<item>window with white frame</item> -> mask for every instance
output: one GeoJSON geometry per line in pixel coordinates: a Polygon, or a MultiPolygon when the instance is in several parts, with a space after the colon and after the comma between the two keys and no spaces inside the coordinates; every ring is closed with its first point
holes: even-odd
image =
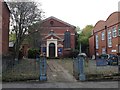
{"type": "Polygon", "coordinates": [[[112,47],[112,40],[111,31],[109,29],[108,34],[108,47],[112,47]]]}
{"type": "Polygon", "coordinates": [[[102,54],[106,54],[106,49],[104,48],[102,48],[102,54]]]}
{"type": "Polygon", "coordinates": [[[118,27],[118,36],[120,36],[120,24],[118,27]]]}
{"type": "Polygon", "coordinates": [[[116,27],[115,25],[112,29],[112,36],[115,37],[117,36],[117,32],[116,27]]]}
{"type": "Polygon", "coordinates": [[[105,41],[105,32],[103,31],[101,35],[103,41],[104,39],[105,41]]]}
{"type": "Polygon", "coordinates": [[[96,35],[96,36],[96,49],[100,48],[99,47],[98,42],[99,44],[98,35],[96,35]]]}

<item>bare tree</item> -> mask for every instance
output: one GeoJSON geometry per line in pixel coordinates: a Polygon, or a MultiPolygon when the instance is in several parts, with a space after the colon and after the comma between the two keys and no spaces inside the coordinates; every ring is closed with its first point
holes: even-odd
{"type": "Polygon", "coordinates": [[[29,27],[27,40],[29,44],[32,48],[40,49],[40,47],[42,40],[42,36],[41,35],[43,30],[41,28],[41,22],[38,22],[29,27]]]}
{"type": "Polygon", "coordinates": [[[29,27],[33,24],[39,21],[41,21],[42,15],[41,17],[42,10],[38,9],[38,7],[37,3],[36,3],[32,1],[27,2],[23,2],[23,0],[21,1],[16,1],[12,0],[15,2],[8,2],[8,5],[10,9],[11,13],[11,17],[12,21],[13,31],[14,31],[16,35],[16,39],[14,47],[15,53],[15,60],[18,61],[19,54],[19,50],[22,43],[26,36],[26,34],[28,31],[28,27],[29,27]]]}

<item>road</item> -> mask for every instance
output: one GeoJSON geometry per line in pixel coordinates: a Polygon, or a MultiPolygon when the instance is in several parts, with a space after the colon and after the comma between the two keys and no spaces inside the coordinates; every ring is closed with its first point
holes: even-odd
{"type": "Polygon", "coordinates": [[[33,82],[29,83],[31,82],[27,83],[23,82],[19,82],[15,83],[16,82],[12,83],[3,83],[2,87],[5,88],[118,88],[118,82],[117,81],[113,81],[111,82],[52,82],[48,83],[50,82],[43,83],[37,82],[33,82]]]}

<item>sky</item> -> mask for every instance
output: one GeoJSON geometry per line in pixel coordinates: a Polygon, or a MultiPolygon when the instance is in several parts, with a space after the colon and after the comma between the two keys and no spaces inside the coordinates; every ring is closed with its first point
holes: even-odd
{"type": "Polygon", "coordinates": [[[92,23],[93,27],[97,22],[97,21],[102,20],[106,20],[108,16],[112,13],[116,11],[118,11],[118,3],[120,0],[39,0],[35,0],[39,2],[40,2],[42,6],[41,7],[42,9],[45,13],[45,17],[47,18],[51,16],[53,16],[66,22],[75,26],[79,26],[80,28],[81,29],[85,27],[87,25],[91,25],[92,23]]]}

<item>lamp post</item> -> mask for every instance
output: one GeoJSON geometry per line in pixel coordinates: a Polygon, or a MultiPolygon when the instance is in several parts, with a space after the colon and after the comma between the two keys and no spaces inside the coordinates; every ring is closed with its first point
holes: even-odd
{"type": "Polygon", "coordinates": [[[80,46],[79,53],[81,53],[81,43],[80,41],[80,46]]]}

